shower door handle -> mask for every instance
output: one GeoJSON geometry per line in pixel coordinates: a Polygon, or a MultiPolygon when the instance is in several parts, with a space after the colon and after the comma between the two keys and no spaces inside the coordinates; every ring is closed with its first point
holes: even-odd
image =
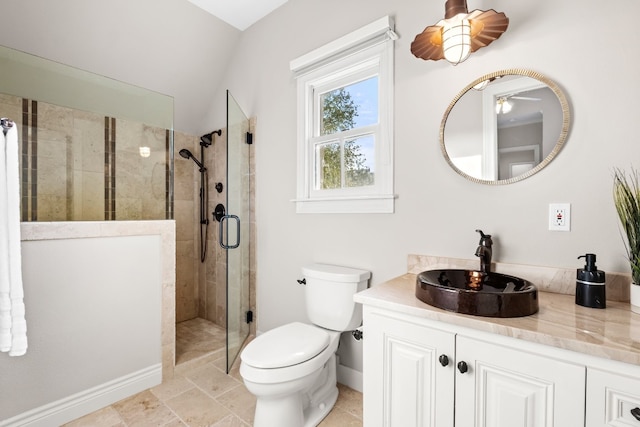
{"type": "Polygon", "coordinates": [[[219,242],[220,246],[224,249],[234,249],[239,247],[240,243],[240,220],[238,216],[234,215],[225,215],[220,218],[219,223],[219,242]],[[224,228],[223,223],[229,219],[235,219],[237,223],[237,228],[236,245],[228,245],[224,243],[224,228]]]}

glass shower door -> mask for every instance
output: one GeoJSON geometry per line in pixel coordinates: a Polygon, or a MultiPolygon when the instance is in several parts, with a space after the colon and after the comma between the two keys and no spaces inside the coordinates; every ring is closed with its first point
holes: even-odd
{"type": "Polygon", "coordinates": [[[248,141],[249,125],[248,119],[231,94],[227,90],[227,218],[221,224],[223,233],[226,237],[226,259],[227,287],[226,291],[227,299],[226,322],[227,334],[227,372],[229,372],[243,345],[249,334],[250,308],[249,287],[250,223],[250,161],[249,150],[251,146],[248,141]]]}

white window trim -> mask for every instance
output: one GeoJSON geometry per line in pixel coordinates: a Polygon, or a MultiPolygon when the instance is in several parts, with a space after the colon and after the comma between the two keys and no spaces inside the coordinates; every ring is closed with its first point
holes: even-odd
{"type": "Polygon", "coordinates": [[[291,61],[290,66],[297,79],[298,89],[297,137],[298,141],[297,170],[297,196],[295,200],[297,213],[393,213],[395,197],[393,193],[393,78],[394,62],[393,58],[395,34],[391,17],[387,16],[309,53],[291,61]],[[380,128],[377,137],[381,140],[376,142],[376,165],[381,167],[376,167],[376,184],[370,190],[351,191],[344,189],[336,192],[328,191],[323,192],[327,197],[318,197],[318,192],[313,190],[313,154],[308,141],[313,137],[314,117],[308,107],[313,99],[313,89],[322,84],[324,75],[333,80],[343,72],[347,74],[357,68],[371,66],[372,61],[380,63],[379,72],[379,100],[380,128]]]}

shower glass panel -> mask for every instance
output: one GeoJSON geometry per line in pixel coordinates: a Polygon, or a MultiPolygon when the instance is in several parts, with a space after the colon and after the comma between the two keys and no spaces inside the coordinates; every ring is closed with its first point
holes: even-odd
{"type": "Polygon", "coordinates": [[[226,219],[224,223],[228,249],[226,249],[227,261],[227,317],[226,321],[227,331],[227,372],[229,372],[249,333],[248,313],[250,309],[249,289],[250,219],[250,161],[249,150],[251,146],[246,139],[249,131],[249,121],[231,94],[227,90],[227,214],[231,216],[238,216],[237,220],[226,219]]]}
{"type": "Polygon", "coordinates": [[[19,51],[0,46],[0,117],[7,117],[14,121],[18,129],[20,150],[21,221],[161,220],[173,218],[173,98],[19,51]]]}

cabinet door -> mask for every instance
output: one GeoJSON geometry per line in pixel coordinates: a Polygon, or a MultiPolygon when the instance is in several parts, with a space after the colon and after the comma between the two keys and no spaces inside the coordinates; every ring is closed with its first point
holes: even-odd
{"type": "Polygon", "coordinates": [[[365,305],[364,320],[363,324],[365,329],[363,377],[364,391],[363,395],[364,423],[365,427],[453,427],[454,381],[454,355],[455,335],[447,332],[391,317],[378,312],[370,312],[365,305]],[[443,354],[449,360],[441,363],[439,359],[443,354]]]}
{"type": "Polygon", "coordinates": [[[456,372],[456,427],[584,427],[585,379],[586,367],[527,352],[524,346],[518,350],[502,345],[492,344],[458,335],[456,343],[456,363],[465,362],[468,368],[466,373],[456,372]]]}
{"type": "Polygon", "coordinates": [[[622,375],[591,368],[587,369],[587,388],[586,427],[640,427],[640,378],[631,376],[628,371],[637,367],[633,366],[626,370],[622,375]]]}

